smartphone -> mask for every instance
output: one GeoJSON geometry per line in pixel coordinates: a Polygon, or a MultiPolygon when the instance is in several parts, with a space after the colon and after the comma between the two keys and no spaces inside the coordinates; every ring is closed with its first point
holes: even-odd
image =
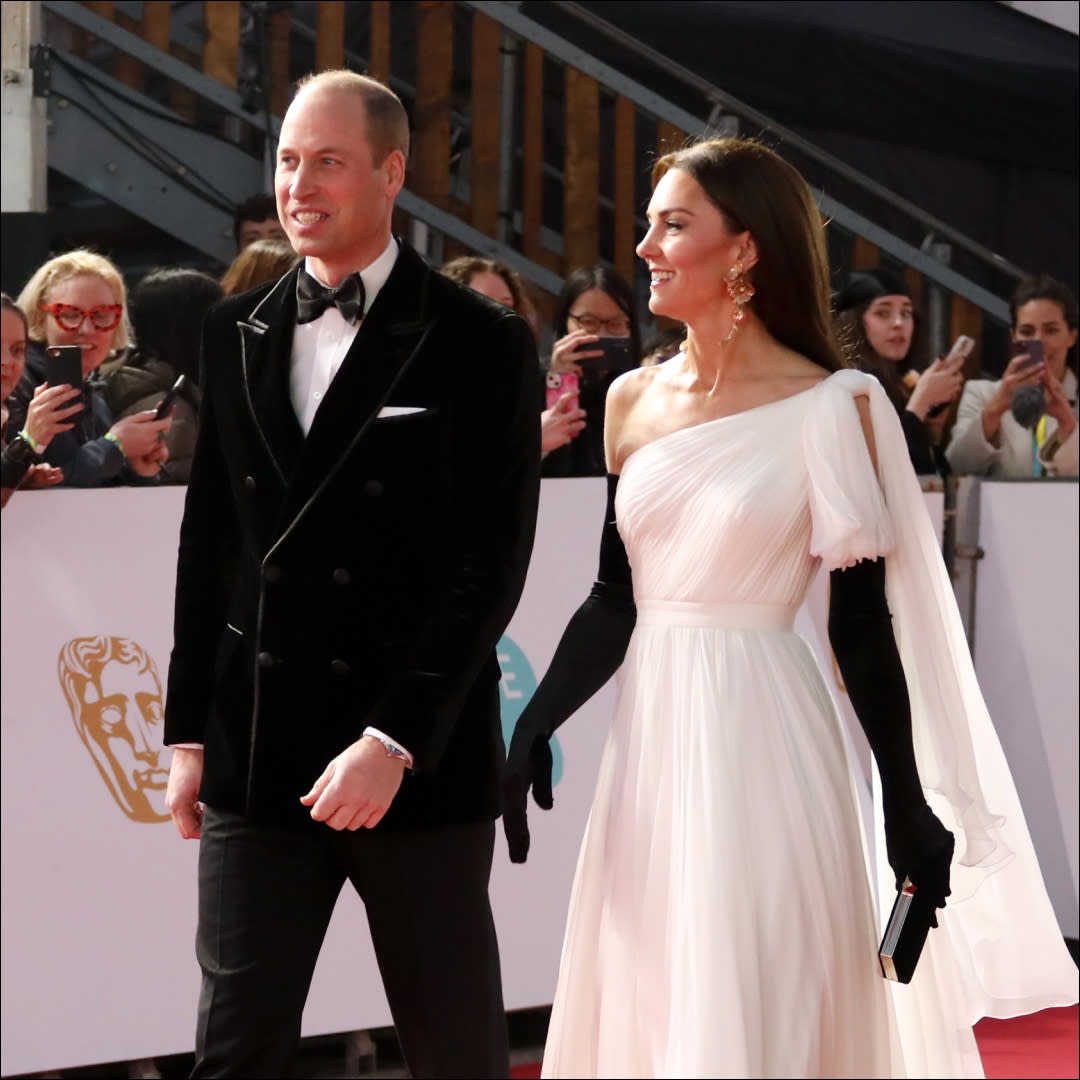
{"type": "Polygon", "coordinates": [[[569,392],[573,394],[573,399],[570,405],[571,410],[578,408],[579,378],[575,373],[555,373],[549,371],[546,377],[546,409],[553,408],[561,396],[569,392]]]}
{"type": "Polygon", "coordinates": [[[619,337],[601,336],[596,342],[584,343],[578,349],[583,352],[588,351],[603,350],[602,355],[575,359],[583,369],[617,372],[622,372],[636,366],[632,354],[632,337],[619,337]]]}
{"type": "Polygon", "coordinates": [[[1022,370],[1040,363],[1044,362],[1044,350],[1042,342],[1034,339],[1021,339],[1011,341],[1011,353],[1013,357],[1020,355],[1025,355],[1029,358],[1017,369],[1022,370]]]}
{"type": "Polygon", "coordinates": [[[185,375],[181,374],[176,380],[164,397],[158,406],[155,415],[155,420],[160,420],[164,419],[169,415],[175,404],[177,398],[184,388],[187,380],[185,375]]]}
{"type": "Polygon", "coordinates": [[[975,341],[972,337],[965,335],[960,335],[956,340],[945,359],[945,366],[953,366],[965,359],[970,355],[975,345],[975,341]]]}
{"type": "MultiPolygon", "coordinates": [[[[960,335],[956,340],[944,360],[944,367],[949,368],[956,366],[962,366],[963,361],[970,355],[975,345],[975,341],[972,337],[965,335],[960,335]]],[[[948,409],[951,402],[941,402],[931,407],[927,412],[927,419],[935,418],[948,409]]]]}
{"type": "MultiPolygon", "coordinates": [[[[81,390],[83,382],[82,361],[82,349],[78,346],[48,346],[46,350],[45,373],[45,381],[52,387],[66,384],[81,390]]],[[[83,397],[81,393],[65,403],[65,407],[83,403],[83,397]]]]}

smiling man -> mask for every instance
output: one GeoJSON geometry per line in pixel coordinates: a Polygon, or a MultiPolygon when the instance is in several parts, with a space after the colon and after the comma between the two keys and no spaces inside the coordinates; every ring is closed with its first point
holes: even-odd
{"type": "Polygon", "coordinates": [[[165,735],[174,752],[167,803],[181,836],[200,838],[198,958],[203,972],[194,1076],[274,1076],[287,1074],[316,957],[340,890],[348,879],[365,904],[379,967],[412,1076],[506,1076],[509,1069],[497,947],[487,892],[503,757],[495,648],[521,593],[532,543],[539,486],[539,384],[533,336],[517,315],[437,275],[391,231],[391,213],[405,176],[409,126],[400,101],[379,82],[348,72],[328,72],[302,82],[281,128],[275,183],[279,217],[303,263],[270,287],[222,302],[208,317],[203,339],[204,401],[181,534],[165,735]]]}

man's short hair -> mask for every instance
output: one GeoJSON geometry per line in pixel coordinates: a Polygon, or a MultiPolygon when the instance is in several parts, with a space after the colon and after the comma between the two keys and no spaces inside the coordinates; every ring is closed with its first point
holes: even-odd
{"type": "Polygon", "coordinates": [[[297,82],[297,94],[309,88],[324,88],[355,93],[363,100],[367,122],[367,138],[372,150],[372,164],[379,167],[391,151],[399,150],[407,162],[410,148],[410,134],[407,114],[399,98],[391,89],[374,78],[339,68],[305,76],[297,82]]]}
{"type": "Polygon", "coordinates": [[[233,232],[235,244],[239,249],[240,243],[240,233],[243,224],[247,222],[262,222],[272,219],[278,221],[278,216],[275,195],[261,192],[250,196],[238,205],[234,213],[233,224],[233,232]]]}

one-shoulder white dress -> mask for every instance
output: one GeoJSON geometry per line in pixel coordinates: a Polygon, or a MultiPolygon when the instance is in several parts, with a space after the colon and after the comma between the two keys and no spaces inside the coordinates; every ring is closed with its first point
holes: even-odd
{"type": "MultiPolygon", "coordinates": [[[[971,1025],[981,1015],[1006,1016],[1077,1001],[1077,973],[1057,928],[1008,770],[977,686],[956,606],[893,407],[874,378],[843,370],[794,397],[668,434],[632,453],[622,469],[615,511],[633,573],[638,623],[617,680],[617,702],[578,863],[543,1068],[544,1077],[821,1077],[982,1076],[971,1025]],[[792,625],[817,570],[885,555],[887,592],[911,696],[917,757],[930,804],[957,836],[953,897],[909,987],[885,983],[876,958],[882,915],[874,903],[854,781],[841,722],[810,648],[792,625]],[[878,462],[875,472],[856,406],[859,394],[869,398],[878,462]]],[[[896,892],[885,866],[882,893],[886,913],[896,892]]]]}

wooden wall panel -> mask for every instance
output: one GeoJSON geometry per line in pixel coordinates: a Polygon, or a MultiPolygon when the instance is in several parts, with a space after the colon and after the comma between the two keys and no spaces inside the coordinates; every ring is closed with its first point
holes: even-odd
{"type": "Polygon", "coordinates": [[[522,156],[522,189],[521,204],[522,226],[522,252],[535,262],[540,259],[541,243],[543,169],[543,53],[539,46],[526,41],[524,53],[522,156]]]}
{"type": "Polygon", "coordinates": [[[681,129],[665,120],[659,120],[657,126],[657,150],[658,156],[681,149],[687,141],[687,134],[681,129]]]}
{"type": "Polygon", "coordinates": [[[166,53],[170,51],[171,33],[171,3],[144,2],[141,35],[147,43],[166,53]]]}
{"type": "Polygon", "coordinates": [[[290,99],[289,44],[291,28],[291,14],[287,9],[270,11],[267,23],[269,54],[270,109],[273,115],[282,117],[287,109],[290,99]]]}
{"type": "Polygon", "coordinates": [[[412,186],[417,194],[438,206],[445,207],[449,192],[450,112],[453,65],[453,3],[442,0],[419,3],[417,26],[417,81],[414,111],[414,151],[412,155],[412,186]]]}
{"type": "Polygon", "coordinates": [[[635,104],[629,99],[619,95],[615,102],[614,135],[614,268],[629,282],[633,281],[635,266],[636,227],[634,222],[635,212],[635,185],[637,164],[635,154],[635,104]]]}
{"type": "MultiPolygon", "coordinates": [[[[114,19],[115,7],[113,0],[81,0],[82,6],[101,17],[111,21],[114,19]]],[[[80,28],[72,27],[72,51],[76,56],[83,57],[87,56],[92,35],[80,28]]]]}
{"type": "Polygon", "coordinates": [[[904,269],[904,276],[911,293],[916,310],[920,310],[922,301],[923,283],[923,278],[921,273],[912,267],[906,266],[904,269]]]}
{"type": "Polygon", "coordinates": [[[384,83],[389,83],[391,71],[391,37],[390,0],[374,0],[370,4],[370,49],[371,53],[368,74],[384,83]]]}
{"type": "Polygon", "coordinates": [[[564,171],[564,221],[563,236],[565,273],[594,264],[598,254],[598,220],[597,207],[599,192],[598,150],[599,146],[599,84],[595,79],[571,67],[566,67],[566,153],[564,171]]]}
{"type": "MultiPolygon", "coordinates": [[[[112,61],[111,70],[113,77],[123,84],[136,89],[142,89],[146,75],[145,65],[126,53],[117,50],[112,61]]],[[[138,36],[143,36],[143,21],[136,20],[120,12],[115,12],[114,19],[118,27],[138,36]]],[[[148,5],[144,3],[144,11],[148,5]]]]}
{"type": "Polygon", "coordinates": [[[240,3],[236,0],[204,0],[204,21],[206,38],[202,60],[203,73],[234,89],[238,86],[240,3]]]}
{"type": "Polygon", "coordinates": [[[340,69],[344,64],[345,0],[319,0],[317,12],[316,37],[316,71],[340,69]]]}
{"type": "Polygon", "coordinates": [[[852,270],[872,270],[879,265],[880,256],[879,249],[864,237],[855,235],[852,252],[852,270]]]}
{"type": "Polygon", "coordinates": [[[499,172],[500,64],[501,25],[480,11],[473,15],[472,38],[471,137],[471,169],[470,176],[471,224],[490,237],[496,236],[498,224],[499,172]]]}

